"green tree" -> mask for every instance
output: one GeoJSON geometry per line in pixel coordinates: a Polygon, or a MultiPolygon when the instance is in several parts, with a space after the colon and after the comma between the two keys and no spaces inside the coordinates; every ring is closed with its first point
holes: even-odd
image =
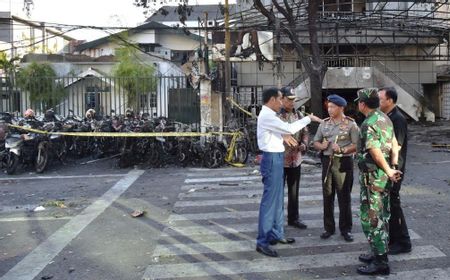
{"type": "Polygon", "coordinates": [[[119,37],[122,46],[116,49],[115,50],[115,54],[118,64],[114,67],[112,72],[115,77],[119,78],[119,85],[126,90],[127,96],[127,106],[137,112],[138,104],[141,95],[146,95],[150,93],[154,93],[156,90],[157,82],[154,76],[155,72],[155,68],[151,65],[146,64],[140,60],[138,56],[139,48],[138,46],[128,42],[125,38],[119,37]]]}
{"type": "Polygon", "coordinates": [[[62,85],[58,82],[56,73],[48,63],[38,63],[34,62],[29,65],[18,72],[17,77],[17,83],[21,89],[29,93],[30,103],[39,109],[44,110],[54,107],[61,101],[64,96],[64,90],[62,85]]]}
{"type": "Polygon", "coordinates": [[[15,70],[16,68],[15,61],[19,60],[19,57],[15,57],[10,59],[8,59],[6,52],[0,52],[0,68],[3,72],[3,73],[8,75],[12,74],[15,70]]]}

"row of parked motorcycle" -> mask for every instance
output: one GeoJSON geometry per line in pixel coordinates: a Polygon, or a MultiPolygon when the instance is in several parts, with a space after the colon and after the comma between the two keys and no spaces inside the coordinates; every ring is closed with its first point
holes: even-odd
{"type": "Polygon", "coordinates": [[[216,134],[205,137],[172,136],[166,137],[132,137],[134,132],[187,132],[198,131],[196,127],[167,119],[163,117],[152,118],[147,114],[135,115],[130,109],[123,115],[117,115],[112,111],[110,115],[98,117],[93,109],[89,109],[83,117],[75,116],[72,111],[65,117],[60,116],[50,109],[40,116],[35,116],[34,112],[28,109],[22,118],[8,113],[0,113],[0,166],[9,174],[14,174],[22,167],[33,167],[37,173],[43,173],[50,164],[57,162],[65,164],[67,160],[90,157],[94,159],[107,158],[118,158],[118,166],[124,168],[136,165],[144,165],[150,167],[162,167],[172,164],[183,166],[203,166],[209,168],[216,168],[224,165],[227,161],[235,163],[246,163],[248,156],[249,144],[244,130],[232,129],[239,136],[232,139],[231,135],[223,136],[216,134]],[[122,132],[121,137],[112,137],[104,135],[92,136],[96,132],[122,132]],[[51,132],[82,132],[82,135],[69,136],[57,134],[51,132]],[[22,128],[11,127],[7,124],[11,124],[22,128]],[[30,131],[21,128],[35,129],[30,131]],[[49,133],[42,133],[38,131],[44,131],[49,133]]]}

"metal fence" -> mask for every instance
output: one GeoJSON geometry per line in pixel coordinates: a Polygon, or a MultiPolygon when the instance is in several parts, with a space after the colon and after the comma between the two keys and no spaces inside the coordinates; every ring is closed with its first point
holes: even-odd
{"type": "MultiPolygon", "coordinates": [[[[72,113],[83,117],[86,111],[91,108],[101,115],[109,115],[113,111],[117,114],[124,114],[127,109],[131,109],[136,113],[147,113],[152,117],[169,117],[170,104],[169,103],[170,95],[185,93],[193,100],[182,100],[190,104],[197,104],[199,109],[198,94],[192,89],[184,76],[173,76],[167,77],[161,76],[137,78],[111,77],[97,76],[92,75],[83,77],[61,77],[25,85],[19,84],[16,78],[11,76],[0,76],[1,81],[0,98],[0,112],[8,112],[20,114],[29,108],[33,109],[37,114],[41,114],[52,107],[58,115],[65,116],[72,113]]],[[[180,104],[172,104],[172,106],[179,107],[180,104]]],[[[192,122],[197,122],[198,120],[192,118],[192,122]]],[[[191,106],[190,110],[197,110],[191,106]]],[[[171,100],[178,100],[176,97],[171,100]]]]}

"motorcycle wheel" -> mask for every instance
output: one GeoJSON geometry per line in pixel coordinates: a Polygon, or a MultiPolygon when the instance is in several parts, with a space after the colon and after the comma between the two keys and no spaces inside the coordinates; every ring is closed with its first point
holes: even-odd
{"type": "Polygon", "coordinates": [[[118,163],[119,168],[127,168],[133,165],[133,155],[131,152],[127,151],[121,153],[118,163]]]}
{"type": "Polygon", "coordinates": [[[56,155],[59,161],[63,163],[64,163],[67,157],[67,153],[68,147],[67,149],[67,144],[66,140],[63,140],[63,141],[57,144],[56,151],[56,155]]]}
{"type": "Polygon", "coordinates": [[[233,162],[236,163],[240,163],[244,164],[247,162],[248,156],[248,150],[244,144],[245,143],[240,143],[238,142],[233,153],[233,162]]]}
{"type": "Polygon", "coordinates": [[[39,142],[37,154],[35,162],[35,170],[37,173],[41,173],[44,172],[47,166],[48,162],[48,154],[47,143],[45,142],[41,142],[40,144],[39,142]]]}
{"type": "Polygon", "coordinates": [[[152,145],[151,143],[150,148],[147,154],[147,164],[151,166],[152,167],[158,167],[160,164],[160,158],[161,156],[158,147],[156,147],[153,143],[152,145]]]}
{"type": "Polygon", "coordinates": [[[220,167],[223,163],[224,159],[224,156],[222,152],[219,148],[213,147],[205,153],[203,161],[203,166],[207,168],[216,168],[220,167]]]}
{"type": "Polygon", "coordinates": [[[6,163],[6,170],[7,174],[11,175],[15,173],[17,169],[19,162],[19,157],[15,154],[11,152],[9,152],[7,156],[6,163]]]}

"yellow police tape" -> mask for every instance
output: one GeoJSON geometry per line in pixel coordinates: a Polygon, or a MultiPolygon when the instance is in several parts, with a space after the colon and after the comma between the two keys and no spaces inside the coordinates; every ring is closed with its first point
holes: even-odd
{"type": "Polygon", "coordinates": [[[253,114],[250,112],[241,107],[241,106],[230,97],[226,98],[235,106],[243,112],[251,117],[253,117],[253,114]]]}
{"type": "Polygon", "coordinates": [[[198,137],[202,136],[225,135],[229,135],[233,136],[239,132],[209,132],[205,133],[193,132],[50,132],[14,125],[10,124],[7,126],[31,132],[42,134],[55,135],[73,136],[88,137],[198,137]]]}

